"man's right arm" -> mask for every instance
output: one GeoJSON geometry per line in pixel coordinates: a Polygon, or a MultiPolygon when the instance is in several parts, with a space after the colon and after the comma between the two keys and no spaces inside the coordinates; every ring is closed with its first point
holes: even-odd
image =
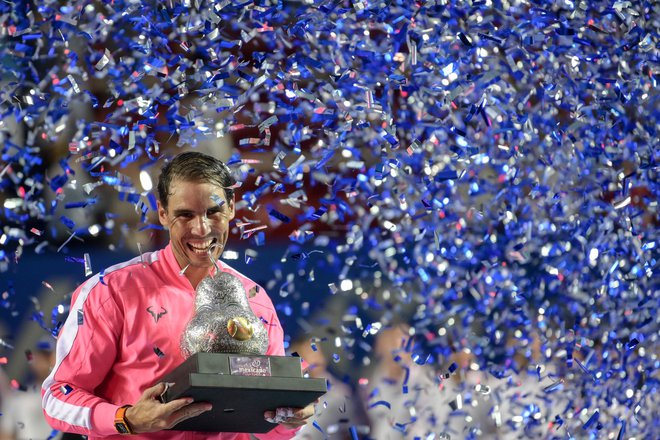
{"type": "Polygon", "coordinates": [[[161,383],[145,390],[137,402],[109,402],[93,393],[102,384],[116,360],[124,318],[122,308],[118,306],[107,285],[101,284],[96,276],[75,291],[69,315],[58,337],[56,366],[42,386],[42,404],[46,420],[54,429],[86,435],[105,436],[118,434],[114,425],[115,415],[120,406],[134,404],[125,412],[125,418],[134,433],[154,432],[172,427],[184,420],[198,415],[211,409],[210,403],[194,403],[189,399],[183,398],[164,404],[157,399],[164,390],[165,385],[161,383]]]}
{"type": "Polygon", "coordinates": [[[55,367],[42,386],[42,404],[46,419],[53,428],[62,431],[90,435],[103,436],[117,433],[114,427],[114,415],[119,406],[95,395],[94,391],[103,381],[115,361],[119,339],[123,322],[123,313],[113,298],[107,285],[101,283],[97,275],[81,286],[74,294],[69,315],[58,336],[55,367]]]}

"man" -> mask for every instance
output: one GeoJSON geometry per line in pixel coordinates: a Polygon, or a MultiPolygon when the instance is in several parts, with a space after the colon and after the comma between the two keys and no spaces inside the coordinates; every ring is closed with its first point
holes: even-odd
{"type": "Polygon", "coordinates": [[[58,440],[62,436],[50,427],[44,418],[41,408],[41,398],[39,386],[49,374],[55,362],[54,341],[51,336],[49,340],[45,338],[39,341],[31,352],[31,357],[29,361],[29,369],[32,377],[28,385],[24,389],[10,390],[3,398],[0,420],[0,440],[27,440],[36,439],[43,440],[47,439],[58,440]]]}
{"type": "MultiPolygon", "coordinates": [[[[44,412],[49,423],[56,429],[88,435],[90,439],[119,435],[115,420],[132,433],[151,440],[228,439],[249,439],[250,434],[162,431],[211,409],[211,404],[183,398],[164,404],[157,399],[167,386],[162,383],[152,386],[154,381],[184,361],[179,344],[184,328],[192,316],[195,288],[204,277],[215,274],[215,264],[226,244],[230,222],[234,215],[233,177],[224,163],[210,156],[188,151],[177,156],[163,167],[158,184],[158,213],[160,223],[169,230],[170,242],[165,248],[111,267],[89,279],[74,292],[70,314],[58,337],[56,365],[42,387],[44,412]]],[[[265,321],[269,340],[267,355],[284,355],[283,332],[272,303],[263,288],[222,262],[218,262],[219,270],[230,272],[241,280],[246,291],[257,291],[248,301],[256,316],[265,321]]],[[[280,424],[270,432],[256,437],[270,440],[291,438],[314,412],[313,405],[300,409],[280,409],[266,412],[263,417],[280,424]]]]}

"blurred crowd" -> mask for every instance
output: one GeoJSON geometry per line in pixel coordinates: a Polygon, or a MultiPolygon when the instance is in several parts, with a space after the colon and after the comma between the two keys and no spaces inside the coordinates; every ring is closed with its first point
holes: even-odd
{"type": "MultiPolygon", "coordinates": [[[[307,366],[305,373],[309,376],[327,378],[329,392],[318,400],[314,420],[298,434],[297,439],[360,439],[498,438],[505,439],[528,438],[530,422],[541,428],[553,419],[550,409],[536,406],[544,385],[523,373],[504,381],[493,378],[478,371],[469,352],[457,353],[449,359],[447,373],[440,374],[435,366],[420,365],[411,358],[409,329],[405,324],[382,329],[377,335],[370,358],[372,363],[361,371],[343,375],[332,370],[338,355],[328,356],[326,344],[319,340],[298,339],[289,346],[289,353],[303,357],[307,366]]],[[[63,436],[48,426],[42,415],[40,385],[54,364],[54,338],[47,336],[40,338],[31,350],[26,350],[26,360],[29,367],[20,380],[9,378],[2,372],[2,415],[0,419],[0,430],[3,440],[58,439],[63,436]]],[[[530,438],[552,438],[536,434],[530,438]]]]}
{"type": "MultiPolygon", "coordinates": [[[[326,328],[313,330],[290,340],[288,354],[302,357],[306,376],[327,378],[328,392],[318,400],[314,419],[297,435],[297,439],[517,439],[532,438],[541,439],[564,438],[569,434],[566,418],[574,418],[571,424],[587,422],[588,413],[580,411],[581,398],[565,390],[575,372],[551,372],[538,363],[540,344],[534,339],[525,344],[517,344],[511,339],[507,342],[510,369],[508,374],[498,377],[481,369],[471,349],[454,350],[448,355],[430,363],[417,357],[413,348],[415,339],[414,330],[403,322],[376,327],[364,340],[370,343],[352,349],[330,329],[337,327],[332,323],[345,318],[345,304],[331,304],[319,313],[329,315],[326,328]]],[[[24,363],[28,368],[16,370],[12,378],[6,374],[7,358],[0,369],[1,403],[0,430],[3,440],[16,440],[60,438],[64,435],[52,430],[46,423],[41,412],[40,385],[54,364],[54,339],[31,321],[26,325],[31,329],[32,341],[22,341],[25,356],[15,350],[9,355],[10,363],[24,363]]],[[[573,438],[583,438],[584,431],[573,438]]]]}

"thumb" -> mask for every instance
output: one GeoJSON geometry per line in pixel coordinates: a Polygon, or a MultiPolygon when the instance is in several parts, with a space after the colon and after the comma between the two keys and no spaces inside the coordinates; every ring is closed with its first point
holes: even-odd
{"type": "Polygon", "coordinates": [[[142,396],[143,399],[148,399],[159,398],[160,395],[171,385],[163,382],[160,382],[154,386],[149,388],[145,390],[142,396]]]}

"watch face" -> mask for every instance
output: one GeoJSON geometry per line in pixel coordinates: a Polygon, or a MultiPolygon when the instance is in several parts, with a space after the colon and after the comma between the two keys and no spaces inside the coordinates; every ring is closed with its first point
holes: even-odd
{"type": "Polygon", "coordinates": [[[120,433],[123,434],[128,434],[129,432],[129,431],[126,425],[122,423],[116,422],[115,425],[116,430],[120,433]]]}

